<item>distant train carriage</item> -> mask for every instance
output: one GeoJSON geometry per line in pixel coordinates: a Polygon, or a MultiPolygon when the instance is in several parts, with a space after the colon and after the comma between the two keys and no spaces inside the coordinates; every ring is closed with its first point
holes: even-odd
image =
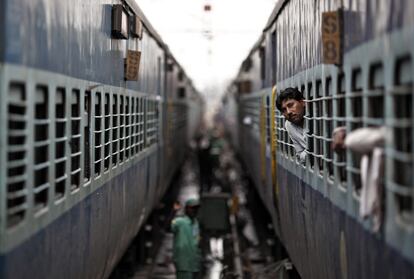
{"type": "Polygon", "coordinates": [[[188,77],[134,1],[104,1],[0,0],[0,224],[0,278],[103,278],[107,277],[166,189],[184,157],[188,140],[198,125],[202,111],[202,101],[188,77]]]}
{"type": "Polygon", "coordinates": [[[224,110],[229,117],[227,124],[236,124],[227,130],[247,167],[256,187],[272,216],[277,234],[303,278],[414,278],[414,234],[413,127],[414,119],[413,110],[414,4],[410,1],[312,1],[286,0],[278,2],[260,38],[242,64],[238,74],[223,98],[224,110]],[[382,178],[383,198],[379,200],[384,211],[380,231],[375,231],[372,217],[362,218],[359,214],[361,199],[360,157],[348,149],[344,155],[333,153],[331,147],[333,128],[344,125],[348,133],[360,127],[387,127],[390,136],[385,145],[385,170],[382,178]],[[293,145],[284,126],[285,118],[276,110],[275,99],[278,93],[288,87],[296,87],[304,94],[306,101],[305,125],[307,146],[305,163],[301,164],[296,158],[293,145]],[[335,27],[334,38],[328,33],[335,27]]]}

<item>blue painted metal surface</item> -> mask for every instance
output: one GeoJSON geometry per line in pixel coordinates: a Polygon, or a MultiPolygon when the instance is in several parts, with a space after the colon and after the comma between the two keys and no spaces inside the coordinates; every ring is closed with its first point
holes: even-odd
{"type": "Polygon", "coordinates": [[[155,40],[145,33],[141,43],[137,38],[126,40],[111,39],[111,17],[112,5],[119,1],[85,1],[25,0],[16,0],[12,1],[2,0],[1,5],[6,6],[2,11],[5,16],[5,24],[0,27],[5,29],[4,36],[7,41],[1,40],[5,55],[4,60],[6,62],[63,74],[74,77],[111,85],[125,87],[135,90],[152,93],[157,91],[155,70],[158,62],[157,57],[164,59],[163,52],[155,40]],[[140,76],[139,81],[124,81],[124,57],[127,49],[136,49],[140,43],[143,50],[141,59],[140,76]]]}
{"type": "Polygon", "coordinates": [[[144,204],[147,180],[145,176],[146,169],[144,161],[135,165],[116,177],[83,200],[45,228],[37,233],[6,255],[0,255],[0,278],[103,278],[108,276],[116,262],[126,249],[130,240],[138,231],[138,220],[144,204]]]}
{"type": "Polygon", "coordinates": [[[346,273],[348,278],[411,278],[414,273],[414,265],[407,260],[398,252],[385,243],[381,237],[366,230],[354,219],[334,205],[320,193],[304,182],[298,177],[279,165],[277,169],[280,193],[278,200],[283,240],[290,255],[298,270],[303,278],[343,278],[346,273]],[[346,245],[341,248],[341,233],[343,236],[342,245],[346,245]],[[347,258],[341,257],[341,253],[347,258]]]}

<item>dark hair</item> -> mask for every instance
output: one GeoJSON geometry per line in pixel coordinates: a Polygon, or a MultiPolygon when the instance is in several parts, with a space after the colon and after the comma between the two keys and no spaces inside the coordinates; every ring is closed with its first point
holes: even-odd
{"type": "Polygon", "coordinates": [[[282,91],[281,92],[277,97],[276,102],[277,109],[280,111],[282,111],[282,102],[289,99],[293,99],[298,101],[303,100],[304,100],[303,94],[296,88],[289,87],[282,91]]]}

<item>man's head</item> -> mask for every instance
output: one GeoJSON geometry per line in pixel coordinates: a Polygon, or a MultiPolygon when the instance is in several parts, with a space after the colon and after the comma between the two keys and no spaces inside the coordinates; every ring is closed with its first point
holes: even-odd
{"type": "Polygon", "coordinates": [[[198,210],[200,206],[199,200],[191,198],[192,199],[188,199],[185,203],[185,214],[191,218],[192,219],[193,219],[197,216],[198,210]]]}
{"type": "Polygon", "coordinates": [[[276,105],[279,111],[283,114],[286,119],[296,125],[302,126],[304,117],[305,109],[305,103],[303,95],[298,89],[294,88],[286,88],[277,96],[276,105]]]}

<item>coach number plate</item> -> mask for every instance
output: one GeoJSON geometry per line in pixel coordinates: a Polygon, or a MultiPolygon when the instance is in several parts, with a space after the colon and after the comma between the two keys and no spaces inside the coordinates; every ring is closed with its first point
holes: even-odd
{"type": "Polygon", "coordinates": [[[335,11],[331,12],[322,12],[322,30],[323,52],[323,63],[328,64],[341,64],[342,53],[341,52],[341,15],[340,11],[335,11]]]}

